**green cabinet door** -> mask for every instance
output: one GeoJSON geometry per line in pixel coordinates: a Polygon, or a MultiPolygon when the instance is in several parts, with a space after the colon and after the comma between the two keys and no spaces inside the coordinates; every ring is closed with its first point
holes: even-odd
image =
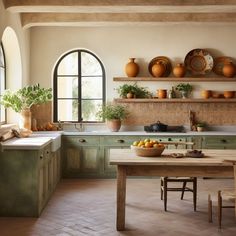
{"type": "Polygon", "coordinates": [[[205,149],[236,149],[236,136],[204,136],[206,137],[202,137],[202,148],[205,149]]]}
{"type": "Polygon", "coordinates": [[[99,141],[99,137],[95,136],[64,136],[63,139],[63,177],[72,177],[70,178],[79,177],[94,177],[98,176],[101,171],[101,165],[99,141]]]}

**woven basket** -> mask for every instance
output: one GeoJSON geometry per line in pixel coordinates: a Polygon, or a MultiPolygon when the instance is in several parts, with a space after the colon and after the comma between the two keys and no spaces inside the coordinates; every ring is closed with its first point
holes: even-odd
{"type": "Polygon", "coordinates": [[[160,157],[165,148],[164,146],[155,148],[154,147],[150,148],[146,148],[138,147],[131,145],[131,149],[134,150],[137,156],[146,157],[160,157]]]}

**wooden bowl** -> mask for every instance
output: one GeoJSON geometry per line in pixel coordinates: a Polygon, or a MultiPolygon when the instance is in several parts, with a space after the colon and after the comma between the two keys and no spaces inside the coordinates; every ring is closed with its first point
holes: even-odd
{"type": "Polygon", "coordinates": [[[224,97],[227,98],[233,98],[235,95],[235,91],[224,91],[224,97]]]}
{"type": "Polygon", "coordinates": [[[135,152],[137,156],[146,157],[160,157],[165,148],[165,146],[156,147],[148,148],[139,147],[131,145],[131,149],[135,152]]]}

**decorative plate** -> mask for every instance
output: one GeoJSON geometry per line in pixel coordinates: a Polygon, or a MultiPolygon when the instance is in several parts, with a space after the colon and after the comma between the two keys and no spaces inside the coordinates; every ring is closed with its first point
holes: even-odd
{"type": "Polygon", "coordinates": [[[164,77],[168,77],[172,70],[171,62],[170,62],[169,58],[168,58],[164,56],[160,56],[153,58],[150,62],[148,66],[149,73],[154,77],[152,73],[152,67],[155,63],[159,61],[163,63],[161,64],[164,64],[165,68],[165,72],[163,76],[164,77]]]}
{"type": "Polygon", "coordinates": [[[188,70],[193,74],[196,75],[204,75],[208,73],[212,70],[214,63],[212,56],[206,50],[202,49],[193,49],[187,54],[184,61],[187,69],[188,70]]]}
{"type": "Polygon", "coordinates": [[[224,65],[231,62],[233,63],[233,62],[232,58],[223,56],[221,57],[215,58],[214,61],[214,65],[213,69],[214,73],[218,75],[223,76],[223,72],[222,71],[224,65]]]}

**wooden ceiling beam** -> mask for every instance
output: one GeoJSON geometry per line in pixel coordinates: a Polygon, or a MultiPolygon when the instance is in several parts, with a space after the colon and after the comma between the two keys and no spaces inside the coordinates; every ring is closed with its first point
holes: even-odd
{"type": "Polygon", "coordinates": [[[203,22],[212,23],[236,23],[236,13],[199,13],[195,14],[189,13],[175,13],[171,14],[167,13],[113,13],[98,13],[90,14],[80,13],[82,14],[74,13],[21,13],[22,27],[27,28],[32,26],[47,25],[80,25],[89,26],[106,25],[115,24],[120,25],[135,24],[139,24],[171,23],[190,23],[199,23],[203,22]]]}
{"type": "Polygon", "coordinates": [[[169,9],[178,9],[184,7],[188,9],[194,8],[199,9],[203,8],[221,10],[221,6],[222,7],[230,9],[232,7],[236,6],[236,0],[172,0],[65,0],[4,0],[5,8],[11,11],[16,12],[63,12],[76,12],[81,10],[86,11],[86,10],[91,11],[91,9],[103,10],[104,9],[107,11],[122,11],[122,9],[125,11],[131,9],[131,10],[136,8],[142,11],[142,8],[147,11],[148,8],[151,12],[152,7],[157,10],[159,9],[161,10],[166,8],[169,9]]]}

